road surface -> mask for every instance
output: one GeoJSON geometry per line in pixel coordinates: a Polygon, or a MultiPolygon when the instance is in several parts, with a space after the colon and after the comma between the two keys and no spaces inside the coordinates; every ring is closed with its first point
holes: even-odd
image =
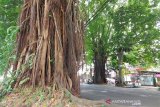
{"type": "Polygon", "coordinates": [[[117,87],[105,85],[101,85],[85,84],[81,84],[81,97],[84,98],[91,100],[104,100],[109,104],[114,104],[112,103],[119,105],[130,107],[160,107],[160,91],[158,91],[154,89],[150,89],[142,87],[140,88],[127,88],[117,87]]]}

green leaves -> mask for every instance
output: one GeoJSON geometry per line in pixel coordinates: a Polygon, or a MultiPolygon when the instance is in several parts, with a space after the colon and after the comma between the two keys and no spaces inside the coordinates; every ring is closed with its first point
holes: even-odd
{"type": "Polygon", "coordinates": [[[8,63],[11,57],[11,59],[13,58],[11,54],[14,48],[14,44],[16,36],[16,34],[18,31],[19,27],[17,25],[16,27],[18,16],[18,14],[20,10],[20,7],[22,0],[0,0],[0,60],[1,58],[0,63],[0,76],[6,68],[8,63]]]}
{"type": "MultiPolygon", "coordinates": [[[[138,59],[143,56],[147,58],[148,62],[152,62],[149,56],[150,55],[145,56],[144,52],[142,55],[142,56],[137,55],[137,52],[135,52],[139,50],[134,50],[134,46],[142,47],[142,46],[144,47],[139,49],[146,49],[145,45],[146,46],[150,47],[151,46],[153,41],[157,39],[158,39],[158,35],[159,33],[158,29],[155,28],[157,20],[157,16],[153,11],[152,13],[152,9],[149,3],[149,1],[145,0],[147,1],[137,0],[139,1],[133,0],[129,0],[128,4],[121,7],[116,10],[112,16],[113,20],[113,24],[115,29],[114,34],[112,41],[113,45],[115,49],[116,50],[120,48],[129,49],[129,52],[123,51],[126,52],[125,62],[126,60],[132,64],[139,63],[141,63],[142,59],[141,61],[139,60],[138,59]],[[128,52],[130,53],[128,54],[127,54],[128,52]],[[139,57],[139,58],[136,57],[140,56],[139,57]]],[[[151,50],[148,50],[147,55],[148,53],[153,54],[151,50]]]]}
{"type": "Polygon", "coordinates": [[[10,72],[5,78],[4,76],[4,81],[3,79],[1,86],[2,84],[2,89],[0,91],[0,99],[3,98],[5,94],[9,93],[13,90],[12,86],[15,81],[16,81],[18,74],[19,73],[15,74],[14,72],[10,72]]]}
{"type": "MultiPolygon", "coordinates": [[[[152,4],[147,0],[127,0],[129,1],[125,3],[113,2],[108,2],[107,8],[102,11],[88,26],[86,32],[85,41],[85,45],[87,60],[93,60],[94,55],[96,51],[99,52],[104,52],[107,57],[111,57],[110,59],[112,66],[117,66],[118,61],[117,56],[117,52],[119,49],[123,49],[124,53],[124,61],[133,64],[133,65],[138,64],[148,66],[152,64],[154,64],[154,59],[158,59],[159,55],[157,51],[156,51],[158,47],[153,42],[156,40],[160,41],[159,34],[160,34],[159,30],[156,26],[157,22],[159,19],[159,13],[158,8],[156,8],[155,2],[160,2],[160,1],[156,1],[152,4]],[[142,52],[141,51],[141,50],[146,50],[142,52]]],[[[86,7],[87,7],[88,16],[91,16],[99,5],[103,4],[104,0],[99,1],[93,0],[92,1],[88,3],[86,7]]]]}
{"type": "Polygon", "coordinates": [[[10,60],[11,61],[15,60],[15,55],[12,55],[13,50],[15,47],[14,43],[15,45],[15,40],[17,32],[18,32],[19,28],[18,26],[12,26],[7,29],[7,33],[6,36],[0,44],[0,60],[1,58],[0,63],[1,67],[0,68],[0,74],[2,74],[4,70],[4,68],[5,70],[8,64],[10,60]]]}

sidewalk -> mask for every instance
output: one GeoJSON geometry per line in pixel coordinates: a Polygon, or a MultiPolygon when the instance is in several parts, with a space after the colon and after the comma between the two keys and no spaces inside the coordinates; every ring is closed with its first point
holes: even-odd
{"type": "Polygon", "coordinates": [[[159,87],[149,86],[143,86],[139,87],[141,88],[154,91],[158,91],[159,87]]]}

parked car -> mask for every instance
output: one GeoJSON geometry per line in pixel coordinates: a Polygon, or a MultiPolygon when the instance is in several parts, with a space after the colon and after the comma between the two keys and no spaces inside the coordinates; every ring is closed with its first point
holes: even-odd
{"type": "Polygon", "coordinates": [[[92,79],[88,79],[87,82],[87,84],[93,84],[93,80],[92,79]]]}
{"type": "Polygon", "coordinates": [[[138,75],[126,75],[128,76],[124,76],[124,82],[126,86],[135,87],[140,87],[141,85],[140,79],[138,75]]]}

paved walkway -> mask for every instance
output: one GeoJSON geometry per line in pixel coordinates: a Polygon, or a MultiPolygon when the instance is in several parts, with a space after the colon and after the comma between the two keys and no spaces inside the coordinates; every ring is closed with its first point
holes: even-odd
{"type": "Polygon", "coordinates": [[[141,88],[154,91],[159,91],[159,87],[149,86],[143,86],[139,87],[141,88]]]}

